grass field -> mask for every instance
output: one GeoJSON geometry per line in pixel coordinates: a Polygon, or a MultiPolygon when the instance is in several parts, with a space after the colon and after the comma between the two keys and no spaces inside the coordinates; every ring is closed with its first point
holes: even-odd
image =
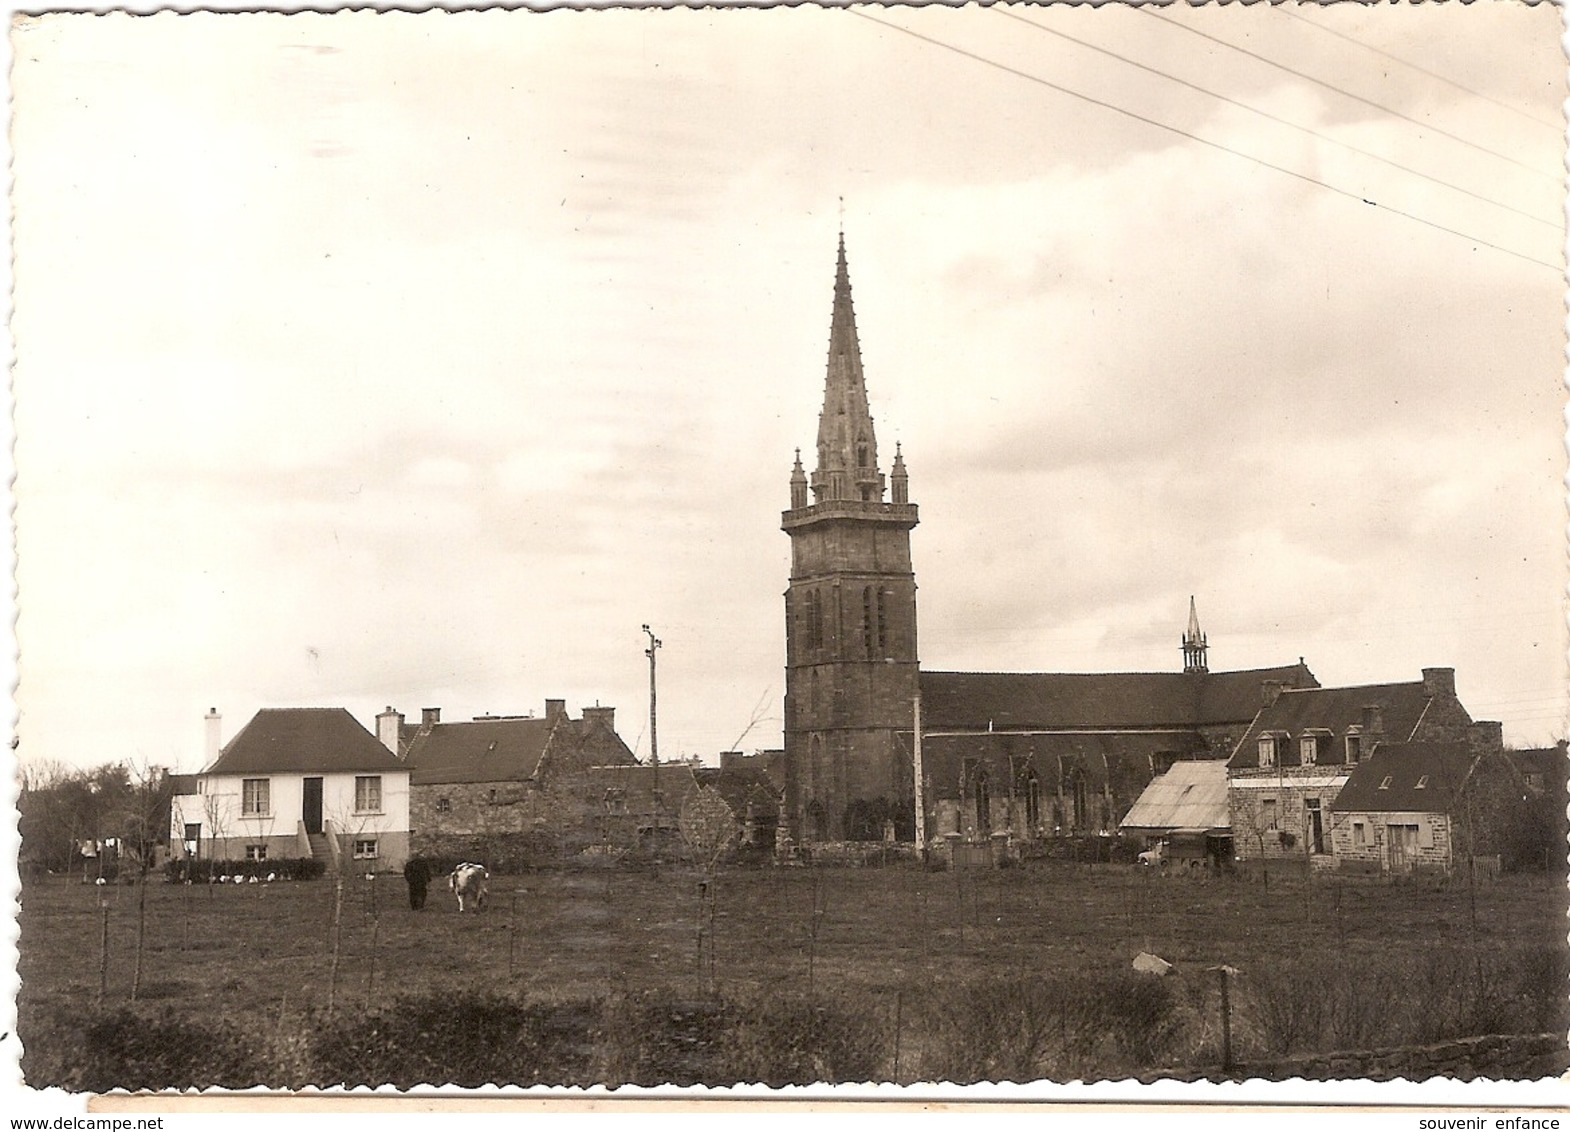
{"type": "MultiPolygon", "coordinates": [[[[323,1009],[331,992],[340,1011],[370,1010],[404,992],[498,992],[558,1002],[658,991],[676,1001],[743,995],[783,995],[868,1004],[880,1017],[935,987],[983,981],[1124,975],[1140,950],[1160,955],[1193,987],[1210,986],[1205,968],[1224,962],[1241,971],[1238,1041],[1243,1048],[1287,1047],[1264,1022],[1251,1025],[1246,1004],[1251,977],[1262,987],[1282,972],[1481,955],[1564,954],[1566,889],[1545,877],[1510,877],[1487,883],[1399,883],[1273,876],[1268,886],[1237,878],[1159,874],[1127,866],[1050,863],[1026,868],[929,873],[913,868],[735,870],[722,873],[702,892],[697,875],[678,866],[652,872],[556,871],[493,879],[488,911],[459,916],[447,891],[434,887],[426,909],[410,911],[401,877],[344,881],[337,977],[332,976],[333,881],[201,886],[149,883],[138,1004],[194,1018],[269,1019],[323,1009]]],[[[91,1013],[100,993],[103,926],[109,924],[104,1006],[126,1003],[133,981],[139,891],[134,885],[96,887],[50,879],[24,884],[21,912],[19,1030],[25,1046],[55,1021],[91,1013]]],[[[1550,1020],[1562,1014],[1563,982],[1551,982],[1537,1011],[1516,1012],[1550,1020]]],[[[1215,1042],[1209,1028],[1188,1041],[1191,1047],[1215,1042]]]]}

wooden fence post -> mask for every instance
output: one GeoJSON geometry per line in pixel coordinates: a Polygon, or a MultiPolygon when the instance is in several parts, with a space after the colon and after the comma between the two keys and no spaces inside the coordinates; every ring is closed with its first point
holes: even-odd
{"type": "Polygon", "coordinates": [[[334,900],[331,937],[331,955],[329,989],[326,1013],[329,1018],[334,1014],[336,987],[339,965],[341,937],[341,919],[343,895],[343,880],[341,870],[336,876],[334,890],[334,900]]]}
{"type": "Polygon", "coordinates": [[[97,995],[97,1004],[102,1005],[106,994],[107,986],[109,930],[109,901],[106,893],[100,892],[99,900],[101,912],[101,928],[99,974],[99,985],[97,995]]]}
{"type": "Polygon", "coordinates": [[[1230,1003],[1230,977],[1238,972],[1225,963],[1208,969],[1217,971],[1219,979],[1222,1040],[1222,1072],[1231,1072],[1232,1066],[1230,1003]]]}

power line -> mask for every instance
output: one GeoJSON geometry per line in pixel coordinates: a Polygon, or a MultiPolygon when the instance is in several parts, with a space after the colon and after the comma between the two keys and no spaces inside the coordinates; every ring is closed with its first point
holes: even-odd
{"type": "Polygon", "coordinates": [[[948,43],[876,17],[853,8],[847,8],[849,14],[1026,80],[1147,124],[1179,135],[1209,147],[1244,159],[1302,181],[1316,185],[1338,194],[1502,253],[1562,273],[1560,266],[1491,242],[1388,205],[1384,205],[1355,193],[1294,170],[1239,151],[1222,144],[1148,117],[948,43]]]}
{"type": "Polygon", "coordinates": [[[993,12],[1041,31],[1079,45],[1201,93],[1325,141],[1359,155],[1374,160],[1557,230],[1562,228],[1562,222],[1546,220],[1533,213],[1505,203],[1353,145],[1234,98],[1208,89],[1105,48],[999,8],[991,8],[993,12]]]}
{"type": "Polygon", "coordinates": [[[1271,5],[1272,10],[1357,46],[1384,57],[1475,97],[1494,104],[1526,120],[1553,130],[1562,131],[1562,124],[1548,121],[1526,112],[1501,100],[1466,86],[1448,77],[1329,27],[1308,19],[1281,5],[1271,5]]]}
{"type": "Polygon", "coordinates": [[[1558,183],[1555,177],[1509,155],[1499,152],[1367,98],[1353,93],[1319,78],[1297,70],[1270,58],[1155,12],[1146,6],[1137,6],[1137,10],[1155,19],[1274,67],[1286,73],[1328,89],[1394,117],[1511,163],[1549,181],[1558,183]]]}

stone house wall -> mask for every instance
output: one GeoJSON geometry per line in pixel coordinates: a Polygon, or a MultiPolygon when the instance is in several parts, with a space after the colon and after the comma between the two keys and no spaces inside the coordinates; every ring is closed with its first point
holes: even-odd
{"type": "Polygon", "coordinates": [[[1228,799],[1235,855],[1240,859],[1281,858],[1308,859],[1314,868],[1328,868],[1334,863],[1335,835],[1330,807],[1348,778],[1344,769],[1331,766],[1283,767],[1265,769],[1237,768],[1229,774],[1228,799]],[[1320,853],[1305,849],[1308,824],[1307,800],[1318,799],[1322,836],[1320,853]]]}
{"type": "Polygon", "coordinates": [[[1389,825],[1418,826],[1416,843],[1403,848],[1402,855],[1408,867],[1449,869],[1452,858],[1451,821],[1444,813],[1353,812],[1335,815],[1335,854],[1338,860],[1370,864],[1384,870],[1390,867],[1389,825]],[[1358,841],[1358,825],[1362,826],[1362,842],[1358,841]]]}

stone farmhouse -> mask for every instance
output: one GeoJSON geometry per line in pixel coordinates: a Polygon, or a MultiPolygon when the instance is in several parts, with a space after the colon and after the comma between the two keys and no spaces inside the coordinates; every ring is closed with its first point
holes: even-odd
{"type": "Polygon", "coordinates": [[[614,707],[585,707],[579,719],[569,717],[564,699],[547,699],[543,716],[484,716],[461,722],[441,722],[439,708],[424,709],[419,725],[410,726],[390,707],[377,717],[378,734],[385,750],[398,749],[410,775],[411,841],[416,852],[437,855],[461,854],[480,838],[494,842],[534,834],[548,837],[566,831],[581,815],[565,806],[569,798],[583,805],[582,784],[592,767],[638,766],[636,758],[614,729],[614,707]]]}
{"type": "Polygon", "coordinates": [[[1379,744],[1370,758],[1353,767],[1346,784],[1330,807],[1335,856],[1343,869],[1398,874],[1426,868],[1447,872],[1478,857],[1487,862],[1489,871],[1497,871],[1509,825],[1517,820],[1524,795],[1522,778],[1503,750],[1500,724],[1493,722],[1474,723],[1463,741],[1427,741],[1379,744]]]}
{"type": "Polygon", "coordinates": [[[1465,742],[1472,719],[1456,695],[1453,668],[1425,668],[1420,681],[1335,688],[1282,688],[1273,692],[1240,741],[1228,764],[1228,799],[1235,852],[1239,859],[1301,858],[1317,869],[1330,866],[1335,860],[1330,824],[1331,808],[1356,767],[1381,743],[1465,742]]]}

